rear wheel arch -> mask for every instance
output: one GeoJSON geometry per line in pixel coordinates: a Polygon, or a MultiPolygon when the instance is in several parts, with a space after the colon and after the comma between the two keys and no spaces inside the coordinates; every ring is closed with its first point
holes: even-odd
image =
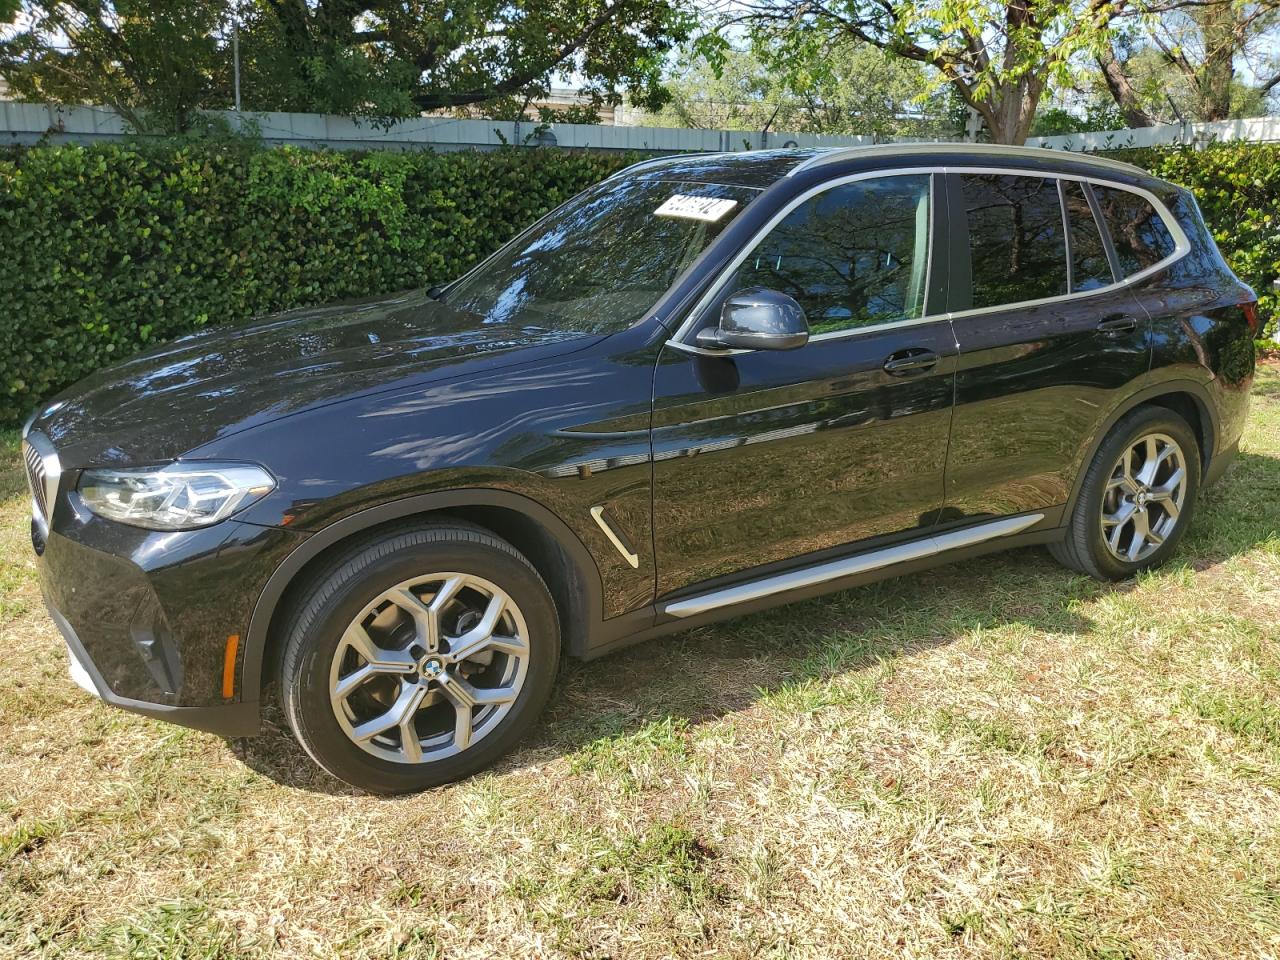
{"type": "Polygon", "coordinates": [[[1191,380],[1178,380],[1152,385],[1138,391],[1112,411],[1095,432],[1079,463],[1067,507],[1067,516],[1074,509],[1084,482],[1087,470],[1115,425],[1132,411],[1143,406],[1157,406],[1172,410],[1188,422],[1200,445],[1201,473],[1205,473],[1216,445],[1218,423],[1212,402],[1206,389],[1202,384],[1191,380]]]}
{"type": "Polygon", "coordinates": [[[269,580],[255,605],[246,634],[239,686],[243,700],[258,700],[283,647],[281,631],[296,595],[338,556],[365,540],[407,523],[426,520],[461,521],[479,526],[510,543],[528,558],[546,581],[555,601],[567,652],[580,656],[595,625],[601,622],[603,608],[601,578],[594,559],[574,532],[553,512],[532,499],[507,491],[488,488],[436,492],[383,504],[349,516],[311,535],[287,557],[269,580]]]}
{"type": "Polygon", "coordinates": [[[1215,447],[1215,439],[1212,418],[1205,402],[1186,390],[1170,393],[1164,393],[1150,399],[1145,404],[1164,407],[1180,415],[1188,424],[1196,436],[1200,448],[1201,472],[1206,472],[1215,447]]]}

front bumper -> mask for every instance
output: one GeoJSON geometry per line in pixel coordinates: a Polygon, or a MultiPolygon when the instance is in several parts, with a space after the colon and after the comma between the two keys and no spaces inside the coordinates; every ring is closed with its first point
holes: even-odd
{"type": "Polygon", "coordinates": [[[66,642],[71,679],[83,689],[113,706],[143,715],[227,737],[255,736],[259,731],[259,706],[257,702],[240,701],[208,706],[167,705],[119,696],[109,688],[66,619],[49,605],[48,610],[51,618],[58,627],[66,642]]]}
{"type": "Polygon", "coordinates": [[[241,687],[245,635],[254,605],[269,577],[305,534],[229,520],[201,530],[174,533],[143,530],[103,520],[85,509],[73,490],[58,497],[48,526],[32,522],[32,537],[44,597],[51,617],[66,640],[73,679],[108,703],[130,711],[227,736],[250,736],[258,731],[260,690],[241,687]],[[235,649],[228,668],[228,647],[235,649]]]}

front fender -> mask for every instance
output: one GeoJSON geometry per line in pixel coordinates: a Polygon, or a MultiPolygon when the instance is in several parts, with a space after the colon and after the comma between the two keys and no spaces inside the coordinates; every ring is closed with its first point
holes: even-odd
{"type": "Polygon", "coordinates": [[[576,607],[569,615],[583,619],[588,626],[588,636],[597,631],[603,620],[602,587],[600,573],[593,557],[579,538],[562,519],[546,507],[524,496],[504,490],[472,488],[433,492],[384,503],[349,515],[310,535],[287,556],[269,579],[255,603],[244,639],[239,688],[245,701],[260,699],[265,663],[272,625],[288,589],[310,564],[332,548],[367,530],[387,523],[432,513],[471,507],[491,507],[511,511],[531,520],[555,540],[575,567],[576,607]]]}

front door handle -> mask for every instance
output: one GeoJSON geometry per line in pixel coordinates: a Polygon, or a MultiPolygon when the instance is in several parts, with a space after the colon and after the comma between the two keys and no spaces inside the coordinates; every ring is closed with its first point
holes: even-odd
{"type": "Polygon", "coordinates": [[[883,364],[883,369],[889,374],[899,376],[927,371],[937,365],[940,357],[932,351],[922,348],[913,348],[896,352],[888,357],[883,364]]]}
{"type": "Polygon", "coordinates": [[[1108,316],[1098,323],[1096,329],[1105,334],[1114,336],[1123,333],[1134,331],[1137,327],[1137,320],[1131,316],[1120,314],[1108,316]]]}

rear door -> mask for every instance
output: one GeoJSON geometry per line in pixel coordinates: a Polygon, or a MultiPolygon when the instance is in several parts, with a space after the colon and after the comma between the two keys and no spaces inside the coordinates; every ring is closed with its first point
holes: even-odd
{"type": "Polygon", "coordinates": [[[948,173],[952,233],[950,245],[952,320],[960,353],[956,378],[956,399],[947,468],[945,521],[1044,510],[1050,523],[1058,521],[1051,509],[1066,503],[1085,450],[1106,416],[1148,371],[1151,351],[1150,322],[1129,289],[1117,283],[1116,258],[1108,236],[1099,227],[1097,202],[1088,183],[1080,178],[975,171],[948,173]]]}

